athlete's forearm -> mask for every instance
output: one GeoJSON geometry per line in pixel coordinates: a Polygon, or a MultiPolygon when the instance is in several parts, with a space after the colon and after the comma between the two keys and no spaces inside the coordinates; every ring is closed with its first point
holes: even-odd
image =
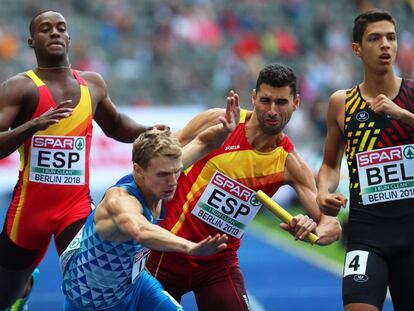
{"type": "Polygon", "coordinates": [[[0,133],[0,159],[7,157],[9,155],[15,151],[30,137],[38,130],[35,121],[31,120],[11,130],[6,131],[0,133]]]}
{"type": "Polygon", "coordinates": [[[174,134],[180,142],[183,147],[190,142],[195,139],[195,137],[209,127],[220,123],[219,116],[225,116],[225,110],[220,108],[212,108],[196,116],[183,128],[174,133],[174,134]]]}
{"type": "Polygon", "coordinates": [[[327,245],[332,243],[338,240],[341,234],[342,230],[342,229],[338,220],[336,217],[326,216],[327,215],[322,215],[320,220],[316,229],[317,235],[318,233],[319,238],[317,243],[320,245],[327,245]]]}
{"type": "Polygon", "coordinates": [[[201,133],[200,133],[196,139],[198,139],[207,151],[210,151],[215,149],[221,146],[225,140],[229,135],[232,132],[221,124],[217,124],[208,128],[201,133]]]}
{"type": "Polygon", "coordinates": [[[335,192],[339,184],[340,177],[340,173],[339,169],[336,169],[328,166],[324,164],[322,164],[317,177],[317,186],[318,192],[319,194],[324,193],[324,194],[329,193],[335,192]]]}
{"type": "Polygon", "coordinates": [[[170,232],[157,225],[152,224],[148,222],[148,224],[140,226],[136,236],[135,235],[135,240],[144,246],[148,248],[160,251],[164,251],[171,252],[169,251],[184,253],[188,254],[191,248],[194,247],[195,243],[177,236],[170,232]]]}
{"type": "Polygon", "coordinates": [[[115,121],[111,126],[101,126],[104,132],[107,136],[112,138],[118,141],[128,143],[132,143],[140,134],[149,129],[149,127],[140,124],[135,121],[125,114],[119,113],[115,121]]]}

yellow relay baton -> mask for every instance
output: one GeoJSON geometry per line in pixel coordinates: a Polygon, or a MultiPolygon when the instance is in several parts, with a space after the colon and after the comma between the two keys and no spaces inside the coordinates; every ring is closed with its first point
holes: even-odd
{"type": "MultiPolygon", "coordinates": [[[[291,223],[293,216],[266,194],[262,191],[260,190],[256,192],[256,197],[261,203],[286,224],[291,224],[291,223]]],[[[306,237],[311,244],[312,244],[316,243],[319,238],[318,236],[313,233],[309,233],[306,237]]]]}

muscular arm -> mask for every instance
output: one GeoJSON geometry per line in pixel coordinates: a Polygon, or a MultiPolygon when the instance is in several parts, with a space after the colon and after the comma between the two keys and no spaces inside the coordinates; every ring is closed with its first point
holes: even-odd
{"type": "Polygon", "coordinates": [[[338,214],[341,206],[345,207],[346,203],[346,199],[341,193],[335,193],[339,183],[340,177],[340,171],[341,163],[344,151],[344,142],[343,133],[345,109],[345,91],[341,90],[336,92],[331,96],[328,109],[327,122],[327,133],[323,158],[323,162],[319,171],[317,179],[318,194],[317,201],[321,209],[326,215],[335,216],[338,214]]]}
{"type": "MultiPolygon", "coordinates": [[[[220,118],[225,118],[227,109],[219,108],[212,108],[201,113],[196,116],[187,123],[185,127],[175,132],[174,134],[180,142],[182,146],[184,146],[195,139],[197,135],[198,135],[208,128],[212,126],[220,124],[220,118]]],[[[228,94],[227,99],[236,97],[238,102],[238,95],[232,89],[228,94]]]]}
{"type": "Polygon", "coordinates": [[[218,235],[213,238],[209,237],[199,243],[195,243],[177,236],[157,225],[150,223],[143,215],[143,211],[142,206],[138,200],[132,196],[124,189],[115,187],[107,190],[104,198],[97,208],[95,215],[96,231],[105,239],[116,242],[124,242],[132,239],[148,248],[163,251],[173,251],[185,253],[193,255],[210,255],[225,248],[227,239],[226,235],[218,235]]]}
{"type": "Polygon", "coordinates": [[[183,147],[183,156],[182,158],[184,167],[188,167],[199,159],[206,155],[211,151],[221,146],[230,133],[235,129],[239,121],[240,117],[239,96],[233,92],[230,92],[226,102],[225,116],[218,116],[218,120],[221,124],[212,125],[204,130],[199,134],[190,142],[183,147]]]}
{"type": "Polygon", "coordinates": [[[338,240],[341,232],[341,228],[339,223],[336,218],[323,215],[319,209],[316,199],[316,186],[313,174],[309,167],[296,151],[292,151],[289,155],[286,161],[286,165],[285,182],[294,188],[302,205],[310,216],[317,224],[316,229],[306,216],[299,215],[294,217],[290,228],[286,225],[282,225],[282,228],[294,233],[296,238],[302,238],[308,234],[308,232],[315,230],[319,237],[318,244],[325,245],[338,240]]]}
{"type": "Polygon", "coordinates": [[[36,108],[38,99],[37,90],[29,79],[21,75],[16,75],[3,83],[0,88],[0,158],[4,158],[19,148],[27,139],[38,131],[43,130],[56,123],[61,119],[70,116],[73,109],[67,108],[60,106],[53,110],[49,111],[38,118],[30,119],[36,108]]]}
{"type": "Polygon", "coordinates": [[[309,215],[313,219],[317,222],[320,220],[321,214],[316,202],[316,187],[314,177],[312,172],[310,168],[299,154],[295,150],[290,153],[286,160],[285,183],[290,185],[296,191],[299,200],[309,215]]]}
{"type": "Polygon", "coordinates": [[[220,123],[219,117],[224,117],[225,113],[225,109],[219,108],[212,108],[201,113],[196,116],[187,123],[185,127],[175,132],[174,134],[180,142],[182,146],[184,146],[194,139],[199,134],[203,131],[210,127],[215,125],[219,125],[220,123]]]}
{"type": "Polygon", "coordinates": [[[102,77],[98,73],[85,72],[81,75],[87,80],[91,90],[92,101],[96,103],[94,107],[94,119],[98,124],[107,136],[119,141],[130,143],[136,139],[138,135],[149,128],[140,124],[139,124],[125,114],[119,112],[109,96],[106,84],[102,77]]]}

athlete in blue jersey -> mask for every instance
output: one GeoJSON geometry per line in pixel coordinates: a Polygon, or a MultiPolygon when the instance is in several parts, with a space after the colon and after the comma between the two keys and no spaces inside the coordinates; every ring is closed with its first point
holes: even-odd
{"type": "Polygon", "coordinates": [[[150,249],[180,252],[198,256],[208,256],[227,248],[227,235],[219,234],[213,237],[209,236],[197,243],[179,237],[156,225],[158,220],[164,216],[163,200],[171,199],[177,187],[177,180],[182,168],[190,165],[213,149],[218,147],[236,126],[239,119],[238,97],[233,93],[228,97],[226,117],[220,119],[221,124],[209,127],[183,148],[175,137],[166,131],[150,130],[140,135],[133,144],[133,173],[124,177],[115,185],[107,190],[103,199],[87,220],[83,228],[61,256],[61,267],[63,274],[63,291],[66,297],[64,309],[68,311],[89,310],[161,310],[182,310],[181,306],[162,288],[161,284],[144,269],[150,249]]]}

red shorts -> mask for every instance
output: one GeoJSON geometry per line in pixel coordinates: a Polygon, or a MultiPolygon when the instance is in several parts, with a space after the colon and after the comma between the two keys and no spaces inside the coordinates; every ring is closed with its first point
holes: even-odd
{"type": "MultiPolygon", "coordinates": [[[[43,258],[46,252],[52,236],[54,236],[56,246],[56,240],[64,231],[73,236],[64,237],[69,243],[77,233],[66,229],[75,223],[87,218],[91,211],[91,200],[89,195],[83,195],[73,200],[69,203],[68,201],[50,200],[48,201],[41,199],[25,204],[24,208],[19,211],[18,204],[19,202],[16,196],[13,198],[7,213],[5,224],[0,239],[0,265],[6,268],[15,269],[19,269],[37,266],[43,258]]],[[[58,253],[62,253],[64,250],[57,247],[58,253]]]]}
{"type": "Polygon", "coordinates": [[[207,260],[194,260],[177,253],[171,253],[151,251],[147,266],[148,270],[161,282],[165,290],[171,294],[177,301],[181,301],[181,296],[193,290],[200,311],[243,311],[250,310],[249,303],[243,277],[239,267],[237,253],[227,254],[225,256],[207,260]]]}

